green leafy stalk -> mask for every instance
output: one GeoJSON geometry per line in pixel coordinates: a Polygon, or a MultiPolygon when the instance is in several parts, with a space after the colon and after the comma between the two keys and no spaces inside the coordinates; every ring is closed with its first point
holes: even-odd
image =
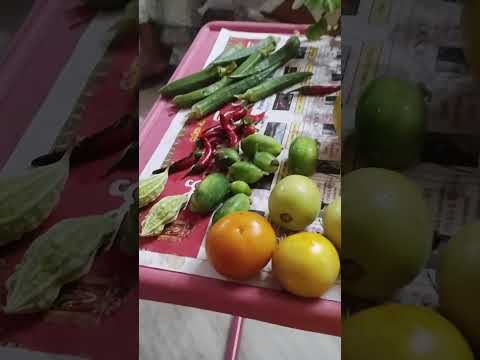
{"type": "Polygon", "coordinates": [[[309,40],[314,40],[318,39],[323,35],[329,34],[338,30],[340,20],[339,13],[341,6],[341,0],[295,0],[292,9],[298,9],[304,6],[309,10],[316,21],[316,23],[312,24],[308,29],[306,35],[309,40]]]}

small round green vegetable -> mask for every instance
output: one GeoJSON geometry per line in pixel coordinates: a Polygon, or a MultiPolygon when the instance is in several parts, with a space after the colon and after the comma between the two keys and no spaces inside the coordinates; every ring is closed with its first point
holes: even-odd
{"type": "Polygon", "coordinates": [[[314,139],[303,136],[298,136],[292,143],[289,149],[288,164],[289,174],[295,174],[309,177],[315,174],[318,158],[318,144],[314,139]]]}
{"type": "Polygon", "coordinates": [[[239,180],[235,181],[230,184],[230,189],[233,194],[239,194],[241,193],[246,195],[249,196],[252,194],[252,191],[250,187],[246,182],[239,180]]]}
{"type": "Polygon", "coordinates": [[[240,156],[236,150],[232,148],[224,148],[219,150],[218,150],[216,154],[215,155],[215,160],[216,164],[219,169],[225,169],[225,170],[230,166],[236,162],[241,160],[240,156]]]}
{"type": "Polygon", "coordinates": [[[242,211],[249,211],[251,204],[250,199],[247,195],[243,194],[237,194],[227,200],[214,214],[212,220],[212,224],[216,223],[220,219],[225,216],[232,213],[242,211]]]}
{"type": "Polygon", "coordinates": [[[231,181],[241,180],[249,184],[252,184],[257,182],[264,176],[269,174],[263,171],[255,165],[251,163],[244,161],[239,161],[229,167],[228,176],[231,181]]]}
{"type": "Polygon", "coordinates": [[[279,162],[277,158],[271,154],[267,152],[257,152],[254,156],[254,158],[253,163],[257,166],[262,170],[271,174],[276,172],[279,166],[279,162]]]}
{"type": "Polygon", "coordinates": [[[228,193],[230,188],[229,183],[225,175],[218,173],[214,173],[207,176],[198,186],[193,193],[190,204],[190,210],[195,213],[205,214],[213,210],[221,203],[228,193]]]}
{"type": "Polygon", "coordinates": [[[281,153],[282,149],[282,145],[278,141],[272,137],[261,134],[253,134],[242,140],[241,144],[241,148],[244,154],[252,160],[256,152],[267,152],[275,156],[277,156],[281,153]]]}

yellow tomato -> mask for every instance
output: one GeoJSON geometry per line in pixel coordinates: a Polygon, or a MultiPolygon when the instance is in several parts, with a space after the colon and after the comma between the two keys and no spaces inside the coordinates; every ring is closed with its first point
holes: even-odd
{"type": "Polygon", "coordinates": [[[335,128],[339,137],[341,136],[341,93],[339,93],[336,99],[334,107],[334,114],[335,128]]]}
{"type": "Polygon", "coordinates": [[[333,285],[339,275],[340,263],[338,252],[329,240],[319,234],[313,233],[302,232],[283,239],[277,247],[273,256],[272,261],[273,273],[284,289],[296,295],[304,297],[319,297],[333,285]]]}
{"type": "Polygon", "coordinates": [[[327,238],[334,243],[337,249],[341,250],[341,198],[339,195],[333,202],[328,205],[325,211],[324,218],[324,233],[327,238]]]}
{"type": "Polygon", "coordinates": [[[276,242],[276,235],[274,230],[270,224],[265,218],[254,212],[235,212],[222,218],[212,226],[208,233],[206,243],[206,251],[209,260],[218,273],[235,280],[245,280],[254,276],[268,263],[271,258],[275,248],[276,242]]]}

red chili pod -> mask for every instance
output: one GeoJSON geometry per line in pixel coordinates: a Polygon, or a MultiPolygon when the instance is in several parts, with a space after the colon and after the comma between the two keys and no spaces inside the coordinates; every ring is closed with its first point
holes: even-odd
{"type": "Polygon", "coordinates": [[[254,115],[250,114],[248,114],[243,118],[243,122],[248,125],[251,124],[255,124],[263,120],[266,114],[266,112],[262,112],[262,113],[254,115]]]}
{"type": "Polygon", "coordinates": [[[248,136],[256,133],[256,129],[254,125],[246,125],[242,127],[242,137],[246,137],[248,136]]]}
{"type": "Polygon", "coordinates": [[[200,139],[203,145],[202,155],[196,164],[192,168],[185,176],[185,177],[202,173],[204,171],[210,166],[213,160],[214,156],[214,149],[211,142],[205,137],[201,137],[200,139]]]}
{"type": "Polygon", "coordinates": [[[240,108],[229,111],[220,113],[220,121],[223,115],[223,117],[228,121],[233,122],[237,121],[241,119],[245,116],[247,115],[247,110],[244,106],[240,108]]]}
{"type": "Polygon", "coordinates": [[[223,129],[227,137],[229,146],[234,147],[238,144],[240,139],[235,131],[236,129],[234,125],[233,126],[233,121],[231,117],[230,118],[222,114],[220,114],[220,122],[223,129]]]}
{"type": "Polygon", "coordinates": [[[222,125],[218,124],[208,128],[202,131],[199,137],[209,137],[213,135],[219,135],[223,130],[222,125]]]}
{"type": "Polygon", "coordinates": [[[311,86],[304,86],[297,89],[290,91],[293,92],[297,92],[303,95],[312,96],[325,96],[330,95],[339,91],[342,88],[339,86],[328,86],[315,85],[311,86]]]}

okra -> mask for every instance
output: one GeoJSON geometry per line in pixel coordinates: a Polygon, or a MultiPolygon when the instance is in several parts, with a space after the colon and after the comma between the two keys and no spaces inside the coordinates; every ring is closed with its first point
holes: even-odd
{"type": "MultiPolygon", "coordinates": [[[[244,48],[245,47],[240,44],[235,44],[237,45],[230,46],[225,49],[218,57],[214,59],[210,66],[212,66],[215,64],[220,64],[226,58],[231,56],[235,53],[244,48]]],[[[237,63],[239,62],[237,61],[236,61],[237,63]]]]}
{"type": "Polygon", "coordinates": [[[278,66],[277,66],[264,70],[264,71],[232,84],[207,97],[194,105],[189,116],[190,119],[200,119],[219,109],[223,105],[235,99],[236,94],[242,93],[264,81],[274,73],[278,66]]]}
{"type": "Polygon", "coordinates": [[[249,71],[238,74],[238,73],[229,75],[229,77],[236,79],[247,77],[260,72],[266,69],[273,67],[279,67],[285,64],[297,55],[299,51],[300,45],[300,41],[298,37],[294,36],[288,40],[284,46],[277,51],[272,54],[258,64],[249,71]]]}
{"type": "Polygon", "coordinates": [[[247,48],[243,48],[239,50],[233,52],[229,54],[225,54],[218,58],[212,63],[218,65],[228,63],[234,61],[238,63],[238,61],[247,58],[257,51],[271,48],[276,49],[276,40],[271,35],[255,45],[247,48]]]}
{"type": "Polygon", "coordinates": [[[178,108],[187,108],[191,106],[201,100],[215,93],[221,89],[224,88],[234,81],[228,77],[224,77],[216,82],[206,87],[188,93],[175,96],[172,100],[177,107],[178,108]]]}
{"type": "Polygon", "coordinates": [[[257,65],[261,61],[275,50],[276,46],[276,42],[274,42],[262,48],[257,50],[248,57],[232,74],[239,75],[243,75],[241,74],[247,73],[257,65]]]}
{"type": "Polygon", "coordinates": [[[160,94],[167,97],[173,97],[177,95],[184,94],[204,87],[210,84],[235,70],[237,66],[236,63],[231,63],[226,66],[207,66],[204,70],[174,81],[167,84],[160,89],[160,94]]]}
{"type": "Polygon", "coordinates": [[[290,73],[277,78],[272,79],[252,88],[251,88],[237,98],[244,100],[252,103],[258,101],[276,93],[290,87],[307,79],[313,75],[309,72],[296,72],[294,73],[290,73]]]}
{"type": "MultiPolygon", "coordinates": [[[[215,93],[221,89],[224,88],[234,82],[234,79],[227,77],[223,77],[222,79],[206,87],[184,94],[175,96],[173,101],[178,108],[186,108],[191,106],[205,98],[215,93]]],[[[276,48],[273,46],[256,51],[235,70],[233,74],[239,74],[249,71],[276,48]]]]}

